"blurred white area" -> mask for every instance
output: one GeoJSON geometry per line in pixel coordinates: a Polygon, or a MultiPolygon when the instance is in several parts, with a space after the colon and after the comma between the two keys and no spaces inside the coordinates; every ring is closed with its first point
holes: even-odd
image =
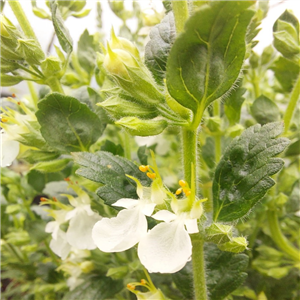
{"type": "MultiPolygon", "coordinates": [[[[287,9],[292,10],[299,20],[300,18],[300,0],[270,0],[269,4],[270,8],[267,18],[262,23],[260,27],[262,28],[256,39],[260,41],[254,49],[256,52],[261,53],[264,48],[272,43],[272,27],[277,18],[287,9]]],[[[70,16],[65,23],[73,39],[75,50],[79,37],[87,27],[90,34],[92,34],[98,31],[96,17],[97,13],[96,6],[97,1],[93,0],[87,0],[86,8],[91,8],[90,14],[86,17],[79,19],[70,16]]],[[[54,31],[53,26],[50,20],[44,20],[37,17],[32,13],[31,0],[19,0],[44,50],[46,51],[54,31]]],[[[110,30],[113,25],[116,33],[118,33],[118,29],[122,25],[122,21],[116,16],[111,11],[107,0],[100,0],[103,12],[102,13],[102,21],[103,27],[101,31],[105,34],[106,39],[108,39],[110,30]]],[[[162,0],[140,0],[139,3],[144,12],[151,12],[151,8],[155,8],[159,12],[163,10],[162,0]]],[[[27,87],[25,83],[22,83],[12,88],[4,89],[4,91],[11,91],[19,95],[24,95],[24,88],[27,94],[27,87]]],[[[16,25],[17,21],[7,2],[4,8],[4,14],[16,25]]],[[[37,0],[38,7],[48,10],[44,0],[37,0]]],[[[126,9],[132,7],[132,0],[124,0],[126,9]]],[[[137,25],[133,20],[128,20],[127,23],[131,28],[137,25]]],[[[55,38],[54,43],[55,45],[59,45],[57,38],[55,38]]],[[[51,54],[55,54],[54,49],[52,46],[51,54]]]]}

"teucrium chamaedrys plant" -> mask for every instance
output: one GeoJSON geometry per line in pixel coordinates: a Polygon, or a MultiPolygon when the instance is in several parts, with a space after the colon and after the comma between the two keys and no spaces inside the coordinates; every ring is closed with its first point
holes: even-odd
{"type": "MultiPolygon", "coordinates": [[[[233,299],[237,296],[254,299],[268,296],[268,300],[276,299],[270,291],[273,283],[265,280],[266,289],[256,286],[251,290],[248,285],[241,286],[246,279],[249,260],[252,271],[278,280],[291,275],[291,283],[298,276],[293,273],[299,260],[295,229],[291,234],[284,228],[294,228],[299,214],[292,205],[299,189],[295,181],[299,139],[295,131],[300,125],[292,119],[299,96],[299,22],[291,12],[284,12],[274,24],[274,47],[268,46],[260,57],[252,51],[260,22],[267,11],[266,4],[253,1],[163,1],[168,14],[150,30],[148,43],[139,48],[140,38],[137,34],[143,25],[140,18],[137,32],[130,32],[125,19],[141,14],[138,2],[133,2],[133,12],[126,11],[122,1],[109,1],[111,9],[123,22],[120,32],[133,40],[117,37],[113,28],[109,41],[103,42],[101,34],[91,35],[86,29],[78,41],[77,53],[73,53],[73,42],[63,20],[69,17],[83,17],[90,12],[84,9],[85,1],[47,1],[49,13],[32,1],[33,11],[38,17],[51,20],[61,48],[55,47],[57,56],[47,56],[43,51],[18,1],[8,1],[20,25],[20,30],[1,14],[1,86],[11,86],[23,80],[28,80],[31,95],[29,104],[8,97],[9,105],[3,108],[2,127],[5,131],[5,144],[15,147],[10,156],[5,149],[2,155],[6,166],[10,164],[21,144],[20,156],[30,167],[24,178],[9,171],[3,171],[4,194],[6,198],[5,211],[10,228],[4,231],[5,257],[11,265],[33,264],[38,266],[26,274],[26,278],[34,282],[35,288],[27,293],[38,299],[46,289],[52,297],[58,290],[62,299],[131,299],[130,292],[140,299],[181,299],[210,300],[233,299]],[[158,136],[174,142],[162,160],[158,146],[137,148],[131,136],[158,136]],[[27,198],[37,192],[51,220],[31,206],[27,198]],[[44,266],[41,256],[32,256],[39,243],[43,243],[42,256],[49,252],[53,265],[44,266]],[[273,87],[264,78],[269,70],[274,72],[275,82],[273,87]],[[31,81],[48,86],[37,95],[31,81]],[[289,221],[278,219],[279,211],[284,215],[284,207],[292,216],[289,221]],[[180,187],[166,181],[173,173],[180,187]],[[42,279],[45,283],[38,288],[44,269],[51,270],[42,279]],[[100,89],[90,87],[94,75],[100,89]],[[34,234],[34,245],[24,246],[34,234]],[[282,106],[287,107],[281,122],[282,106]],[[23,220],[26,215],[35,226],[23,220]],[[266,245],[260,245],[255,239],[262,239],[266,245]],[[283,184],[273,187],[278,179],[283,184]],[[283,69],[287,77],[282,76],[283,69]]],[[[101,1],[97,5],[98,21],[101,25],[101,1]]],[[[283,299],[296,299],[293,285],[293,295],[283,299]]],[[[15,296],[19,298],[21,291],[15,289],[15,296]]]]}

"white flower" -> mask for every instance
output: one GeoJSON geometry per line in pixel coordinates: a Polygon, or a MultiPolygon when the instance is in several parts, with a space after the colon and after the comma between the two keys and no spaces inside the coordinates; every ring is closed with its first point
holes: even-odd
{"type": "Polygon", "coordinates": [[[163,220],[164,222],[157,225],[144,236],[140,240],[138,248],[138,255],[141,262],[148,270],[150,272],[170,273],[174,273],[183,268],[190,259],[192,254],[192,245],[189,233],[194,233],[198,232],[197,219],[191,219],[189,213],[180,213],[177,215],[163,209],[151,217],[159,220],[163,220]]]}
{"type": "Polygon", "coordinates": [[[53,252],[64,260],[68,255],[71,249],[71,246],[67,241],[65,232],[59,229],[56,233],[56,239],[53,238],[50,243],[50,247],[53,252]]]}
{"type": "Polygon", "coordinates": [[[12,140],[11,141],[8,137],[8,135],[3,129],[1,132],[1,167],[5,167],[11,165],[19,153],[19,147],[20,149],[19,142],[12,140]]]}
{"type": "Polygon", "coordinates": [[[52,237],[53,239],[57,239],[58,237],[58,233],[60,229],[60,225],[66,222],[66,215],[68,211],[64,210],[57,210],[55,211],[51,211],[51,215],[55,218],[55,221],[48,222],[45,228],[45,232],[50,233],[52,233],[52,237]]]}

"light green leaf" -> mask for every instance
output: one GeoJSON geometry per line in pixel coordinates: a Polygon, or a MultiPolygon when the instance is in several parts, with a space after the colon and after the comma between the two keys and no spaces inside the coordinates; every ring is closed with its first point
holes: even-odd
{"type": "Polygon", "coordinates": [[[247,248],[247,244],[248,246],[247,240],[243,237],[236,237],[232,239],[232,240],[222,244],[218,244],[218,247],[220,250],[235,253],[239,253],[245,251],[247,248]]]}
{"type": "Polygon", "coordinates": [[[54,149],[62,152],[81,151],[88,150],[89,146],[96,142],[101,135],[104,129],[104,126],[96,114],[89,109],[87,105],[81,103],[75,98],[56,93],[53,93],[46,96],[38,105],[39,109],[36,114],[38,121],[41,126],[41,133],[49,145],[54,149]]]}
{"type": "Polygon", "coordinates": [[[167,64],[167,85],[170,95],[181,104],[196,113],[200,105],[204,108],[230,90],[240,74],[246,51],[245,37],[248,25],[254,13],[253,11],[247,9],[255,2],[251,1],[213,1],[208,5],[204,5],[189,18],[185,26],[185,30],[176,40],[171,50],[167,64]]]}
{"type": "Polygon", "coordinates": [[[58,172],[64,169],[68,164],[71,160],[66,158],[64,159],[59,159],[51,161],[41,162],[39,162],[32,167],[31,170],[35,170],[44,173],[51,173],[58,172]]]}
{"type": "Polygon", "coordinates": [[[280,118],[280,113],[279,109],[275,103],[271,100],[263,95],[262,95],[256,99],[253,103],[251,107],[251,113],[255,120],[262,125],[266,124],[267,123],[278,121],[280,118]]]}
{"type": "Polygon", "coordinates": [[[222,243],[229,242],[232,236],[232,226],[230,226],[222,224],[217,223],[213,223],[213,224],[205,229],[205,240],[209,242],[212,242],[218,244],[222,243]]]}
{"type": "Polygon", "coordinates": [[[1,86],[3,87],[8,86],[12,86],[17,84],[22,81],[23,81],[23,77],[15,75],[9,75],[1,73],[0,78],[1,86]]]}
{"type": "Polygon", "coordinates": [[[283,125],[280,121],[276,123],[268,123],[262,127],[258,124],[251,127],[244,131],[240,137],[235,138],[227,148],[216,169],[213,184],[213,191],[214,221],[222,221],[227,222],[239,219],[246,215],[252,208],[265,194],[275,183],[269,176],[276,174],[282,167],[284,163],[283,160],[274,157],[283,151],[289,145],[289,140],[285,138],[277,138],[281,133],[283,129],[283,125]]]}

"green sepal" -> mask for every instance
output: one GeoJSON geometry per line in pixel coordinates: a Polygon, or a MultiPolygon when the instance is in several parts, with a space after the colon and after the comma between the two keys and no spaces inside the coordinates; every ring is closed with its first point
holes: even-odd
{"type": "Polygon", "coordinates": [[[38,44],[34,39],[18,39],[18,46],[16,49],[17,52],[21,53],[21,54],[28,63],[32,65],[39,65],[41,61],[45,58],[45,54],[44,53],[38,44]]]}
{"type": "Polygon", "coordinates": [[[205,240],[209,242],[212,242],[216,244],[220,244],[228,242],[232,239],[232,226],[230,226],[222,224],[217,223],[213,223],[213,224],[206,228],[205,231],[205,240]]]}
{"type": "Polygon", "coordinates": [[[288,138],[277,138],[283,131],[283,122],[276,122],[274,123],[269,123],[263,126],[257,124],[244,131],[241,136],[234,139],[227,148],[216,169],[213,181],[213,203],[214,209],[213,216],[214,222],[219,221],[230,222],[241,218],[247,214],[253,207],[275,183],[269,176],[276,174],[282,167],[284,163],[283,160],[274,157],[285,150],[289,143],[288,138]]]}
{"type": "Polygon", "coordinates": [[[3,39],[1,36],[0,50],[1,48],[0,54],[1,52],[1,57],[6,58],[4,59],[15,60],[23,60],[24,58],[21,53],[17,52],[15,48],[10,48],[12,47],[7,46],[3,43],[3,39]]]}
{"type": "Polygon", "coordinates": [[[219,98],[231,89],[240,74],[246,51],[245,37],[248,25],[254,13],[255,12],[247,9],[255,3],[252,1],[214,1],[207,5],[201,6],[188,20],[185,25],[185,30],[175,41],[170,52],[167,63],[167,85],[170,95],[182,105],[190,109],[196,114],[200,106],[202,111],[206,107],[213,101],[219,98]]]}
{"type": "Polygon", "coordinates": [[[66,158],[64,159],[59,159],[51,161],[41,162],[39,162],[32,167],[31,170],[35,170],[44,173],[51,173],[58,172],[62,170],[68,165],[71,160],[72,159],[66,158]]]}
{"type": "Polygon", "coordinates": [[[9,86],[13,86],[19,83],[24,80],[24,78],[20,76],[14,75],[9,75],[1,73],[0,78],[1,86],[4,87],[9,86]]]}
{"type": "Polygon", "coordinates": [[[19,66],[16,62],[15,62],[11,60],[6,59],[2,57],[1,58],[1,73],[5,73],[12,72],[20,67],[19,66]]]}
{"type": "Polygon", "coordinates": [[[248,243],[246,239],[243,237],[234,237],[236,238],[232,238],[231,241],[225,243],[219,244],[218,243],[218,248],[223,251],[235,253],[240,253],[246,250],[247,248],[248,243]]]}
{"type": "Polygon", "coordinates": [[[126,129],[131,135],[142,136],[148,136],[157,135],[161,133],[168,125],[167,121],[162,119],[154,120],[143,120],[136,117],[125,117],[115,122],[115,124],[120,125],[126,129]]]}

